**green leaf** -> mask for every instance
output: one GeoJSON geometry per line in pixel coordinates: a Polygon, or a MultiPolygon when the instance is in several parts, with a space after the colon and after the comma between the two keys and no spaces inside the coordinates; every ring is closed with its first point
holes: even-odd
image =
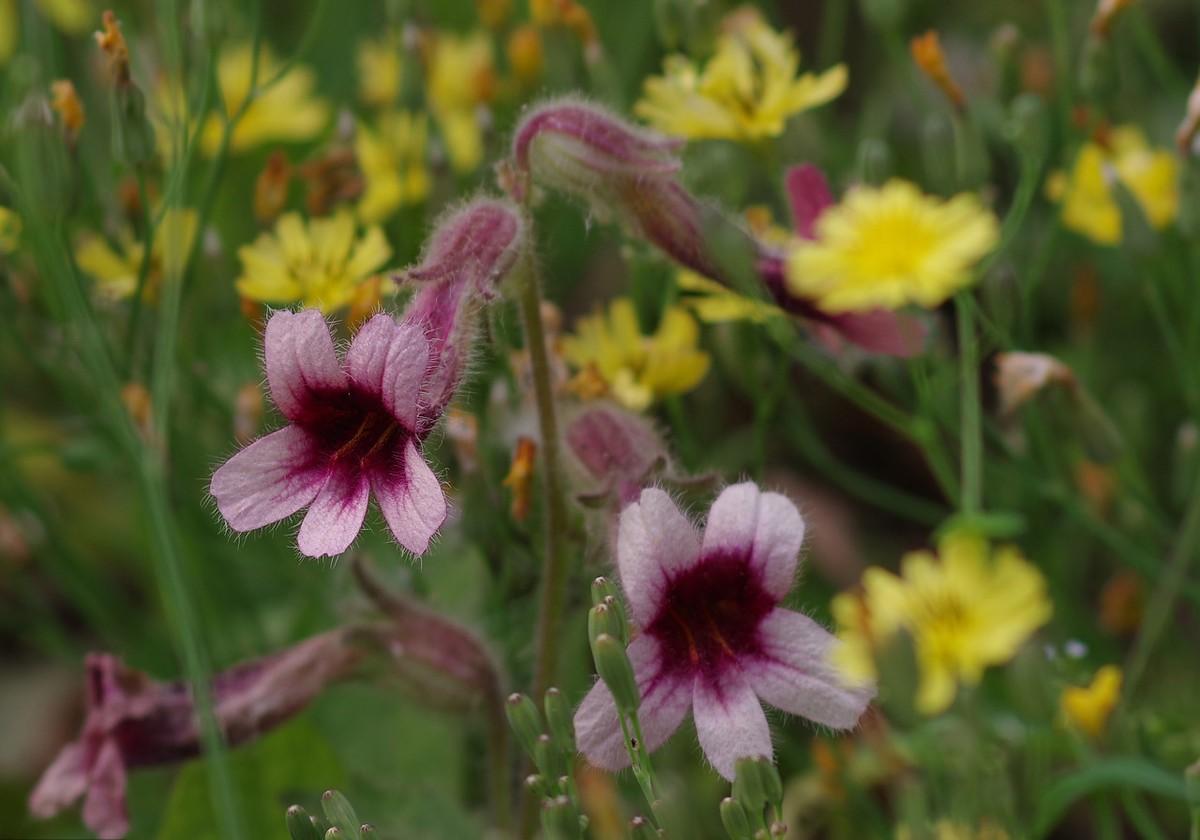
{"type": "Polygon", "coordinates": [[[1120,757],[1099,761],[1061,778],[1052,784],[1040,798],[1032,836],[1043,837],[1054,827],[1065,812],[1079,799],[1101,791],[1133,789],[1186,802],[1185,786],[1182,775],[1164,769],[1139,758],[1120,757]]]}

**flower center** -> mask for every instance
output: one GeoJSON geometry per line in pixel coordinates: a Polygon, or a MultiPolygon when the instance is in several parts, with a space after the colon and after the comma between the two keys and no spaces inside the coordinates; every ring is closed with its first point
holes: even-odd
{"type": "Polygon", "coordinates": [[[858,238],[863,246],[855,252],[855,257],[860,275],[865,279],[891,278],[916,273],[936,244],[936,235],[928,226],[913,219],[906,213],[885,213],[864,224],[858,238]]]}
{"type": "Polygon", "coordinates": [[[710,679],[717,679],[726,666],[736,664],[737,658],[757,653],[762,649],[757,627],[773,608],[776,600],[763,589],[758,574],[751,569],[746,555],[721,553],[704,556],[697,565],[672,578],[668,583],[659,613],[645,630],[661,643],[664,661],[669,669],[700,672],[710,679]]]}
{"type": "Polygon", "coordinates": [[[397,446],[403,442],[406,431],[386,409],[377,397],[352,385],[346,390],[330,390],[313,392],[297,424],[316,438],[323,456],[332,462],[365,470],[372,467],[387,467],[397,446]]]}

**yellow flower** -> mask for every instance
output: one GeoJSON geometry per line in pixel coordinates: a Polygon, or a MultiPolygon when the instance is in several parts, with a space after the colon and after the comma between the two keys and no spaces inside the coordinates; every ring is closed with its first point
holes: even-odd
{"type": "Polygon", "coordinates": [[[1008,662],[1031,633],[1047,621],[1052,613],[1042,576],[1014,547],[1004,546],[992,552],[984,538],[960,531],[949,534],[940,541],[938,557],[922,550],[903,557],[901,577],[874,566],[864,574],[861,593],[843,593],[834,599],[833,610],[840,642],[833,654],[835,664],[848,679],[861,682],[876,678],[875,651],[902,629],[912,638],[920,676],[915,706],[924,714],[936,714],[947,708],[955,697],[957,683],[977,684],[986,666],[1008,662]]]}
{"type": "Polygon", "coordinates": [[[681,291],[692,293],[681,298],[681,302],[691,310],[702,321],[709,323],[721,323],[735,321],[747,321],[761,325],[771,319],[785,314],[782,310],[768,302],[740,294],[698,273],[684,269],[676,274],[676,284],[681,291]]]}
{"type": "Polygon", "coordinates": [[[790,116],[833,100],[846,88],[848,76],[845,65],[838,65],[818,76],[810,73],[798,76],[799,54],[790,35],[773,31],[755,10],[745,9],[728,16],[714,55],[702,69],[684,56],[669,56],[664,63],[664,75],[647,79],[644,85],[644,98],[635,105],[635,112],[663,132],[689,138],[751,140],[781,135],[790,116]]]}
{"type": "Polygon", "coordinates": [[[997,220],[972,194],[961,194],[945,202],[922,194],[912,183],[893,179],[881,187],[864,186],[851,189],[839,204],[822,213],[817,223],[815,240],[797,240],[790,252],[787,269],[788,285],[797,295],[813,299],[824,311],[835,313],[883,308],[893,309],[912,303],[934,308],[972,281],[971,266],[995,246],[998,236],[997,220]]]}
{"type": "Polygon", "coordinates": [[[496,85],[492,41],[486,32],[480,31],[467,36],[444,33],[438,35],[434,42],[427,75],[427,98],[438,124],[451,165],[458,172],[471,172],[481,163],[483,155],[483,137],[477,108],[493,99],[496,85]]]}
{"type": "Polygon", "coordinates": [[[15,51],[18,39],[20,26],[17,14],[16,0],[0,0],[0,66],[5,65],[11,57],[15,51]]]}
{"type": "MultiPolygon", "coordinates": [[[[75,261],[81,270],[93,278],[98,294],[109,301],[123,300],[135,294],[145,250],[145,243],[135,240],[131,231],[126,227],[118,233],[116,249],[101,235],[89,232],[79,237],[74,248],[75,261]]],[[[174,277],[182,272],[195,239],[198,220],[195,210],[184,208],[166,210],[155,232],[146,282],[147,291],[153,292],[164,277],[174,277]]]]}
{"type": "Polygon", "coordinates": [[[402,81],[402,62],[399,46],[394,37],[360,41],[356,54],[359,86],[359,98],[365,105],[373,107],[386,107],[392,105],[400,96],[402,81]]]}
{"type": "Polygon", "coordinates": [[[618,297],[610,303],[607,316],[601,313],[579,319],[574,335],[563,336],[562,354],[574,366],[582,370],[593,370],[605,380],[613,396],[623,405],[632,410],[645,410],[656,398],[683,393],[695,387],[706,375],[710,362],[709,356],[698,348],[698,324],[681,307],[670,307],[664,312],[657,331],[651,336],[641,335],[632,300],[618,297]]]}
{"type": "Polygon", "coordinates": [[[429,193],[430,180],[426,159],[428,128],[426,117],[403,112],[388,112],[380,117],[377,132],[361,122],[357,127],[355,138],[355,154],[365,182],[364,190],[356,208],[361,221],[368,224],[383,221],[399,207],[423,201],[429,193]]]}
{"type": "MultiPolygon", "coordinates": [[[[293,66],[280,78],[260,93],[247,107],[231,136],[230,151],[239,152],[270,142],[297,142],[312,139],[322,130],[328,120],[329,108],[325,101],[314,96],[315,75],[311,69],[303,66],[293,66]]],[[[217,63],[217,78],[226,113],[233,115],[249,97],[253,62],[253,49],[250,43],[241,43],[222,50],[217,63]]],[[[224,126],[223,118],[214,112],[206,118],[201,135],[201,147],[205,154],[212,156],[218,149],[224,126]]],[[[257,80],[259,86],[273,79],[280,68],[268,49],[262,46],[259,53],[257,80]]]]}
{"type": "Polygon", "coordinates": [[[22,228],[21,217],[13,210],[0,206],[0,255],[14,253],[18,247],[22,228]]]}
{"type": "Polygon", "coordinates": [[[1084,687],[1068,686],[1062,692],[1060,703],[1064,716],[1069,723],[1092,738],[1097,738],[1103,733],[1108,720],[1120,697],[1123,676],[1120,667],[1107,665],[1098,670],[1089,685],[1084,687]]]}
{"type": "MultiPolygon", "coordinates": [[[[58,29],[65,34],[77,36],[89,31],[95,24],[97,16],[89,0],[37,0],[36,5],[40,12],[58,29]]],[[[5,65],[15,52],[20,33],[20,25],[17,0],[0,0],[0,66],[5,65]]]]}
{"type": "Polygon", "coordinates": [[[351,214],[343,209],[334,216],[310,220],[307,225],[297,213],[287,213],[280,218],[273,233],[263,233],[251,244],[238,249],[243,271],[236,284],[238,292],[245,298],[265,303],[280,304],[300,303],[329,312],[344,306],[352,300],[358,286],[390,258],[391,250],[380,227],[371,227],[356,241],[356,226],[351,214]]]}
{"type": "Polygon", "coordinates": [[[1150,148],[1140,130],[1130,125],[1112,129],[1105,145],[1090,141],[1081,148],[1069,173],[1056,172],[1048,178],[1046,190],[1051,199],[1061,203],[1062,224],[1099,244],[1110,245],[1120,243],[1122,235],[1121,211],[1113,189],[1113,181],[1119,181],[1133,196],[1151,226],[1160,230],[1174,221],[1179,209],[1178,165],[1175,157],[1169,150],[1150,148]]]}

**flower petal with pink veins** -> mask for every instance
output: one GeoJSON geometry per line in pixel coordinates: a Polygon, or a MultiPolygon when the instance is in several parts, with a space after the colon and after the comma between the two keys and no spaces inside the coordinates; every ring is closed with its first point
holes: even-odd
{"type": "MultiPolygon", "coordinates": [[[[646,635],[640,635],[631,642],[627,650],[642,698],[638,713],[647,751],[653,751],[662,745],[679,727],[691,706],[692,700],[692,681],[669,676],[660,657],[658,641],[646,635]]],[[[575,728],[579,749],[593,766],[614,772],[630,765],[626,751],[614,701],[608,687],[598,680],[576,711],[575,728]]]]}
{"type": "Polygon", "coordinates": [[[117,742],[110,738],[105,740],[91,769],[91,776],[82,814],[84,824],[94,832],[100,840],[119,840],[129,833],[129,820],[126,803],[126,772],[117,742]]]}
{"type": "Polygon", "coordinates": [[[222,515],[233,530],[243,532],[256,529],[288,517],[312,502],[325,484],[329,473],[329,466],[319,456],[309,434],[298,427],[289,425],[259,439],[234,455],[214,473],[209,487],[222,515]]]}
{"type": "Polygon", "coordinates": [[[752,482],[744,482],[724,489],[711,507],[704,532],[702,553],[706,556],[719,553],[736,555],[748,552],[750,565],[761,575],[763,588],[778,600],[783,600],[792,586],[805,531],[804,521],[796,507],[787,497],[777,493],[763,493],[752,482]]]}
{"type": "Polygon", "coordinates": [[[86,792],[88,782],[85,761],[85,747],[80,740],[65,746],[44,773],[29,797],[28,806],[31,813],[38,818],[50,818],[69,807],[86,792]]]}
{"type": "Polygon", "coordinates": [[[362,527],[370,496],[370,484],[365,473],[340,464],[332,469],[325,484],[310,507],[302,523],[298,537],[298,545],[302,553],[311,557],[336,556],[344,552],[355,539],[362,527]]]}
{"type": "Polygon", "coordinates": [[[420,555],[427,550],[430,540],[444,522],[447,514],[446,500],[439,481],[426,462],[414,441],[410,439],[405,446],[402,465],[396,465],[390,475],[372,475],[372,486],[380,508],[396,540],[413,554],[420,555]]]}
{"type": "Polygon", "coordinates": [[[325,318],[317,309],[309,309],[296,313],[285,310],[275,312],[267,323],[264,339],[265,365],[272,398],[281,412],[292,421],[302,416],[308,393],[313,390],[338,390],[346,387],[346,378],[338,359],[325,318]]]}
{"type": "Polygon", "coordinates": [[[735,774],[735,762],[741,758],[773,757],[769,727],[760,702],[744,675],[735,667],[724,672],[719,683],[712,682],[703,674],[696,675],[693,700],[693,711],[698,738],[703,751],[716,770],[731,782],[735,774]]]}
{"type": "Polygon", "coordinates": [[[634,619],[641,626],[647,626],[656,614],[669,576],[693,565],[699,558],[700,539],[696,529],[667,493],[657,488],[648,488],[642,491],[638,501],[627,506],[620,515],[617,545],[617,561],[622,584],[634,619]]]}
{"type": "Polygon", "coordinates": [[[742,661],[742,666],[753,689],[760,699],[777,708],[835,729],[847,729],[855,726],[875,693],[873,686],[850,687],[845,683],[829,660],[829,650],[836,640],[829,632],[807,616],[784,609],[776,609],[763,620],[759,628],[762,655],[742,661]]]}
{"type": "Polygon", "coordinates": [[[389,314],[379,314],[370,319],[355,336],[346,357],[346,365],[349,375],[359,386],[378,397],[393,417],[411,431],[415,428],[418,409],[422,398],[422,386],[428,372],[430,351],[428,343],[421,330],[409,324],[398,324],[389,314]]]}
{"type": "Polygon", "coordinates": [[[816,222],[825,209],[834,203],[825,175],[819,168],[811,164],[802,164],[788,168],[785,178],[785,186],[792,213],[794,229],[803,239],[814,239],[816,222]]]}

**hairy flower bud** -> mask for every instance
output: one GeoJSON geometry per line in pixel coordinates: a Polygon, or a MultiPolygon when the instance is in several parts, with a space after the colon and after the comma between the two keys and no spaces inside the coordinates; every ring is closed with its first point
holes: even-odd
{"type": "Polygon", "coordinates": [[[506,713],[510,726],[516,734],[523,747],[531,757],[535,757],[538,738],[542,733],[542,723],[536,705],[527,695],[520,693],[512,693],[507,699],[505,706],[506,713]]]}
{"type": "Polygon", "coordinates": [[[618,710],[624,713],[630,713],[636,710],[640,704],[640,694],[629,658],[619,639],[607,633],[601,633],[592,639],[591,648],[598,673],[611,693],[618,710]]]}
{"type": "Polygon", "coordinates": [[[567,422],[565,434],[567,449],[582,474],[583,501],[602,500],[612,495],[621,503],[633,500],[653,479],[655,473],[663,469],[669,461],[667,448],[651,424],[644,418],[612,405],[592,404],[585,407],[567,422]]]}

